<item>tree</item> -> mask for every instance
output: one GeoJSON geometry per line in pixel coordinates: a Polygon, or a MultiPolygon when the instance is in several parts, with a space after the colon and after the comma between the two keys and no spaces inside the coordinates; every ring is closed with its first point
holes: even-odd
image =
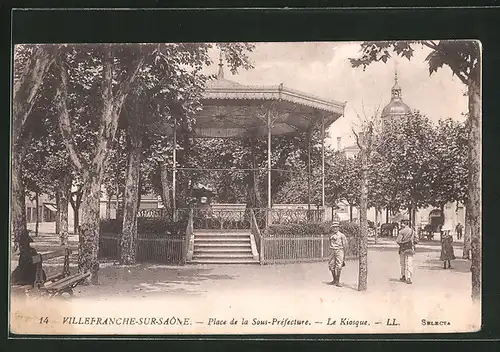
{"type": "Polygon", "coordinates": [[[435,140],[431,153],[433,172],[429,174],[430,186],[429,203],[434,206],[440,207],[449,202],[459,201],[464,202],[466,197],[467,175],[467,133],[465,125],[451,119],[448,119],[439,121],[436,127],[435,140]]]}
{"type": "Polygon", "coordinates": [[[436,151],[436,131],[429,119],[416,112],[404,116],[385,119],[377,136],[374,158],[375,164],[380,167],[383,179],[378,175],[377,180],[383,187],[385,195],[383,196],[388,202],[387,206],[393,210],[406,209],[410,215],[412,224],[414,224],[414,215],[417,208],[427,206],[430,202],[430,196],[429,192],[432,178],[436,176],[438,159],[433,158],[440,153],[436,151]]]}
{"type": "Polygon", "coordinates": [[[60,49],[56,58],[56,64],[59,75],[59,84],[55,98],[59,113],[59,124],[65,145],[68,150],[69,156],[75,168],[83,174],[83,203],[82,222],[77,229],[80,238],[79,253],[79,270],[92,272],[91,279],[93,283],[97,283],[99,266],[97,259],[99,234],[99,203],[101,192],[101,184],[104,172],[104,167],[111,144],[114,139],[121,110],[133,83],[144,61],[141,45],[124,46],[116,45],[100,45],[90,49],[94,60],[101,63],[102,67],[101,88],[101,110],[99,116],[99,126],[97,140],[89,164],[85,163],[77,151],[71,129],[68,86],[69,79],[68,66],[77,65],[79,61],[75,53],[76,49],[72,48],[68,51],[60,49]]]}
{"type": "Polygon", "coordinates": [[[62,139],[57,126],[57,117],[51,102],[51,83],[53,74],[49,71],[39,98],[31,113],[33,116],[30,122],[32,132],[30,141],[28,142],[23,165],[23,181],[26,189],[38,195],[43,193],[56,198],[57,207],[56,216],[56,229],[61,241],[61,245],[66,245],[68,238],[68,205],[71,188],[72,177],[71,168],[67,152],[62,143],[62,139]]]}
{"type": "Polygon", "coordinates": [[[359,249],[358,253],[359,261],[358,284],[358,291],[367,291],[368,262],[367,259],[368,235],[368,223],[367,218],[368,196],[368,164],[372,150],[374,123],[374,119],[364,121],[362,127],[362,133],[358,134],[353,130],[356,138],[356,142],[360,150],[359,153],[360,170],[359,185],[359,213],[360,227],[361,231],[359,241],[359,249]]]}
{"type": "Polygon", "coordinates": [[[13,117],[12,142],[12,170],[11,183],[12,199],[11,205],[12,213],[12,228],[14,235],[15,248],[17,248],[20,237],[26,229],[25,194],[22,179],[22,161],[24,158],[27,144],[30,140],[30,131],[26,128],[29,121],[31,111],[38,97],[39,90],[43,82],[45,76],[54,59],[54,53],[51,47],[47,46],[38,46],[33,49],[28,48],[24,46],[16,46],[14,54],[14,85],[12,113],[13,117]]]}
{"type": "Polygon", "coordinates": [[[142,130],[141,121],[143,118],[140,103],[134,98],[131,103],[135,103],[135,109],[127,110],[123,111],[127,117],[128,126],[127,131],[128,155],[124,195],[124,207],[122,227],[122,233],[120,246],[121,250],[121,264],[135,264],[135,247],[137,235],[137,211],[139,207],[140,177],[140,168],[142,153],[142,130]]]}
{"type": "Polygon", "coordinates": [[[108,198],[108,204],[107,209],[111,209],[111,198],[116,197],[114,198],[115,206],[115,215],[116,219],[121,219],[123,216],[123,206],[122,208],[123,201],[120,205],[120,197],[123,193],[125,185],[125,180],[127,164],[127,138],[126,134],[127,130],[122,126],[118,131],[114,142],[110,151],[105,169],[105,173],[103,179],[103,187],[108,198]]]}
{"type": "MultiPolygon", "coordinates": [[[[437,140],[435,152],[435,159],[439,169],[436,176],[431,182],[431,197],[434,201],[434,205],[438,206],[445,203],[457,201],[465,205],[467,198],[467,153],[468,127],[466,123],[461,123],[451,119],[446,119],[438,121],[437,132],[437,140]]],[[[467,224],[466,236],[464,236],[463,259],[469,259],[470,245],[470,237],[469,224],[467,224]]]]}
{"type": "Polygon", "coordinates": [[[420,45],[432,50],[426,59],[429,65],[429,74],[433,73],[444,66],[449,67],[454,75],[458,77],[463,84],[467,86],[469,103],[468,112],[469,133],[468,138],[468,192],[466,202],[466,207],[471,228],[472,260],[471,274],[472,284],[472,298],[477,301],[480,297],[481,287],[481,249],[480,204],[481,200],[480,187],[481,151],[481,140],[480,136],[481,128],[481,49],[479,41],[464,41],[458,40],[446,41],[398,41],[376,42],[362,42],[361,47],[361,58],[350,58],[351,66],[356,67],[362,66],[365,68],[372,63],[381,61],[385,63],[391,57],[390,50],[409,60],[413,57],[414,45],[420,45]]]}
{"type": "Polygon", "coordinates": [[[356,196],[351,195],[352,185],[356,184],[357,176],[360,174],[354,172],[354,168],[355,164],[354,159],[347,158],[344,152],[338,151],[332,151],[327,149],[325,155],[325,194],[326,202],[332,206],[336,206],[340,200],[356,199],[356,196]]]}
{"type": "MultiPolygon", "coordinates": [[[[173,126],[178,131],[179,153],[178,161],[189,168],[192,155],[192,127],[199,109],[204,86],[209,77],[201,72],[204,64],[209,64],[207,51],[210,46],[203,44],[170,44],[161,46],[146,57],[143,68],[139,73],[134,85],[133,92],[128,99],[120,117],[121,121],[127,130],[128,157],[124,196],[124,208],[121,244],[121,261],[125,264],[131,264],[135,262],[135,240],[137,236],[137,211],[139,207],[139,198],[141,194],[141,171],[150,171],[150,167],[142,167],[143,144],[156,145],[147,139],[159,135],[155,133],[148,133],[146,126],[168,125],[173,126]]],[[[249,67],[244,50],[253,48],[246,44],[219,44],[232,68],[242,67],[249,67]]],[[[182,180],[181,187],[185,196],[189,193],[188,189],[193,184],[186,176],[182,180]]],[[[182,197],[183,201],[188,197],[182,197]]]]}

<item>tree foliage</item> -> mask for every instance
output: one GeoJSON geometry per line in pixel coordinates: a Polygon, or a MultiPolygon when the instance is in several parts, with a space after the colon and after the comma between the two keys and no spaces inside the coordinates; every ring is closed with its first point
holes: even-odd
{"type": "MultiPolygon", "coordinates": [[[[463,40],[445,40],[441,41],[398,41],[376,42],[362,42],[361,47],[361,57],[350,59],[352,67],[366,67],[372,63],[380,61],[387,62],[393,52],[410,60],[413,56],[414,46],[418,44],[431,50],[426,59],[431,75],[439,69],[446,66],[451,70],[453,75],[457,76],[463,84],[467,86],[468,103],[468,147],[467,166],[468,174],[466,204],[466,225],[470,225],[471,233],[470,239],[472,258],[472,297],[475,301],[480,298],[481,286],[481,228],[480,224],[481,190],[480,172],[481,168],[481,121],[482,115],[481,96],[481,46],[479,41],[463,40]]],[[[466,232],[464,243],[464,252],[468,252],[468,235],[466,232]]]]}

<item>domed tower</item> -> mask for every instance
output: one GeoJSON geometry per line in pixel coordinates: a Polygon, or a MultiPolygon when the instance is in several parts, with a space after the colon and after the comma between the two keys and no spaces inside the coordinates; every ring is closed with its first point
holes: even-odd
{"type": "Polygon", "coordinates": [[[402,100],[402,92],[401,88],[398,83],[397,71],[396,70],[394,79],[395,81],[394,85],[391,90],[391,100],[389,104],[384,107],[381,114],[382,120],[388,118],[404,116],[411,113],[411,109],[402,100]]]}

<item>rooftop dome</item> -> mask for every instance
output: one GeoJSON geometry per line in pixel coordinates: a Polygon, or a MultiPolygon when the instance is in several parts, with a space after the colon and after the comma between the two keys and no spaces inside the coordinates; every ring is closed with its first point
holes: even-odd
{"type": "Polygon", "coordinates": [[[399,116],[409,114],[411,111],[410,107],[402,101],[402,95],[401,88],[398,83],[397,71],[395,74],[395,81],[394,85],[391,90],[391,100],[389,104],[384,107],[381,114],[382,118],[393,116],[399,116]]]}

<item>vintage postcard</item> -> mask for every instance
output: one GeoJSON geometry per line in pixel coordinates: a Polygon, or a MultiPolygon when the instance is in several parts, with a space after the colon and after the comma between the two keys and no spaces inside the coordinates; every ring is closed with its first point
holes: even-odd
{"type": "Polygon", "coordinates": [[[151,43],[135,44],[21,44],[14,47],[11,166],[10,332],[16,335],[43,335],[344,334],[444,333],[480,331],[481,323],[481,43],[470,39],[376,42],[151,43]]]}

